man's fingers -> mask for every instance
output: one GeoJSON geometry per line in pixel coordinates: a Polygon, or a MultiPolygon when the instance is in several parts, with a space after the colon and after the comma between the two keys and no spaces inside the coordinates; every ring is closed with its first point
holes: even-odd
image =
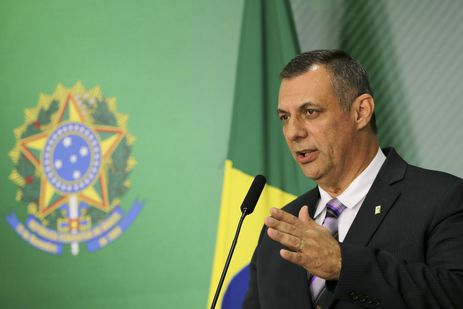
{"type": "Polygon", "coordinates": [[[264,223],[267,227],[275,229],[281,232],[289,234],[295,236],[299,236],[301,232],[297,229],[295,225],[292,225],[287,223],[283,221],[278,220],[272,217],[267,217],[264,219],[264,223]]]}
{"type": "Polygon", "coordinates": [[[302,222],[311,223],[316,224],[310,216],[308,210],[308,206],[305,205],[300,209],[298,217],[295,216],[289,213],[277,208],[271,208],[270,211],[271,217],[272,217],[280,221],[286,222],[286,223],[297,226],[301,226],[302,222]]]}
{"type": "Polygon", "coordinates": [[[272,228],[268,228],[267,233],[269,237],[294,251],[299,250],[301,246],[301,242],[300,238],[294,236],[289,234],[283,233],[277,230],[272,228]]]}
{"type": "Polygon", "coordinates": [[[265,218],[265,224],[268,228],[267,233],[269,237],[287,248],[280,250],[280,256],[287,261],[303,267],[313,274],[330,280],[339,278],[341,266],[341,259],[339,244],[333,237],[328,229],[319,225],[310,217],[307,206],[302,206],[297,217],[276,208],[271,209],[271,217],[265,218]]]}
{"type": "Polygon", "coordinates": [[[287,222],[285,223],[293,224],[295,225],[300,223],[300,222],[297,217],[296,217],[289,213],[274,207],[270,209],[270,213],[272,217],[280,221],[287,222]]]}
{"type": "Polygon", "coordinates": [[[281,249],[280,252],[280,256],[284,259],[295,264],[302,266],[304,266],[305,258],[303,254],[302,253],[289,251],[290,250],[281,249]]]}

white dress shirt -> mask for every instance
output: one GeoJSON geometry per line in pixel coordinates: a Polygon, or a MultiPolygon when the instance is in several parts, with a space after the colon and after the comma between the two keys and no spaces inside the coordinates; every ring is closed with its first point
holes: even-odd
{"type": "MultiPolygon", "coordinates": [[[[338,237],[340,242],[343,241],[365,198],[386,158],[380,148],[377,153],[377,154],[364,171],[353,180],[344,192],[336,197],[346,208],[341,214],[338,219],[338,237]]],[[[319,187],[320,197],[315,214],[315,221],[321,225],[325,219],[326,213],[326,203],[333,199],[326,191],[319,187]]]]}

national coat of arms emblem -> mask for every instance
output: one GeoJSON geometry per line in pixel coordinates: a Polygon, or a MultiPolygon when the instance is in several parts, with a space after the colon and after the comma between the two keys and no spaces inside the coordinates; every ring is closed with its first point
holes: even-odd
{"type": "Polygon", "coordinates": [[[128,116],[117,112],[115,99],[104,97],[99,86],[88,90],[79,82],[69,89],[59,84],[53,95],[40,95],[37,107],[25,110],[25,123],[14,131],[17,143],[9,154],[15,166],[9,178],[19,186],[15,199],[24,206],[7,216],[7,220],[11,226],[24,240],[40,250],[55,254],[62,254],[64,245],[69,245],[72,254],[77,256],[82,243],[91,252],[103,247],[115,240],[128,228],[142,208],[142,203],[136,199],[127,211],[120,206],[121,198],[131,185],[129,176],[136,163],[131,153],[135,138],[127,132],[128,116]]]}

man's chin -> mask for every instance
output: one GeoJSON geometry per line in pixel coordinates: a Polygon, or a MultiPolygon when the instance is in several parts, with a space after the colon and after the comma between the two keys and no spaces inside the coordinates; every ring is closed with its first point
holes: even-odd
{"type": "Polygon", "coordinates": [[[301,169],[305,177],[306,177],[314,181],[317,181],[320,177],[320,173],[318,169],[317,170],[311,167],[304,165],[305,166],[301,166],[301,169]]]}

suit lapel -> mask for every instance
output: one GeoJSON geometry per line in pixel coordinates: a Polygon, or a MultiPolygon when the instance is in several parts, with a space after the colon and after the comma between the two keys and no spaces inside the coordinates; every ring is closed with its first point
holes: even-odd
{"type": "Polygon", "coordinates": [[[400,192],[388,185],[390,184],[379,181],[376,186],[372,187],[366,197],[346,236],[344,242],[363,246],[367,245],[369,241],[389,211],[400,194],[400,192]]]}
{"type": "Polygon", "coordinates": [[[309,209],[309,214],[312,219],[314,219],[314,217],[316,210],[319,198],[320,198],[318,187],[317,187],[310,191],[309,191],[307,196],[305,199],[305,204],[303,205],[307,205],[309,209]]]}
{"type": "Polygon", "coordinates": [[[407,163],[392,149],[386,149],[387,157],[364,201],[347,234],[343,242],[364,246],[366,246],[397,199],[400,195],[400,191],[394,188],[393,184],[403,179],[406,169],[407,163]]]}

